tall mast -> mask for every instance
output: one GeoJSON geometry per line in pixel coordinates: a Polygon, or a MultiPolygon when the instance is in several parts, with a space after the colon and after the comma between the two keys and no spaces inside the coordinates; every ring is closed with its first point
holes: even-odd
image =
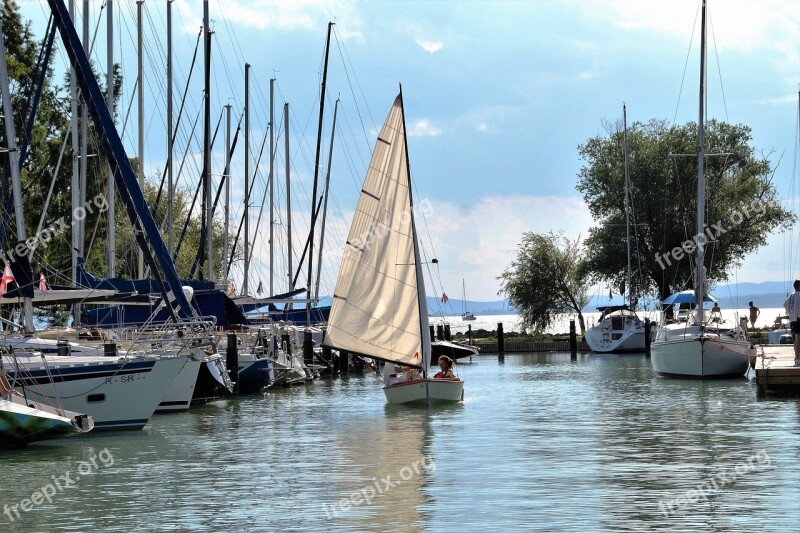
{"type": "MultiPolygon", "coordinates": [[[[223,179],[225,180],[224,213],[223,255],[221,262],[222,265],[227,265],[230,251],[229,248],[229,224],[230,202],[230,178],[231,142],[230,138],[231,130],[231,106],[229,103],[226,107],[226,161],[223,179]]],[[[226,282],[228,277],[227,266],[223,274],[226,282]]]]}
{"type": "Polygon", "coordinates": [[[206,234],[205,243],[207,250],[207,265],[205,271],[208,281],[214,281],[212,228],[213,222],[211,155],[211,149],[210,130],[211,126],[210,91],[211,47],[211,33],[209,27],[209,0],[203,0],[204,16],[205,58],[205,103],[204,111],[205,117],[204,140],[204,204],[205,230],[206,234]]]}
{"type": "MultiPolygon", "coordinates": [[[[80,130],[81,128],[80,145],[79,196],[79,206],[84,209],[86,204],[87,191],[88,145],[87,141],[88,133],[88,107],[84,101],[81,105],[80,130]]],[[[89,0],[83,0],[83,47],[88,55],[90,52],[89,21],[89,0]]],[[[86,238],[85,231],[86,221],[84,216],[77,221],[79,235],[78,252],[80,256],[85,257],[85,246],[86,238]]]]}
{"type": "MultiPolygon", "coordinates": [[[[74,213],[79,206],[80,199],[79,192],[79,146],[78,123],[78,97],[75,70],[73,66],[70,70],[70,98],[71,116],[70,121],[71,137],[72,159],[72,171],[70,188],[71,192],[71,208],[74,213]]],[[[79,252],[79,229],[78,224],[73,223],[71,230],[72,279],[73,286],[77,286],[77,260],[79,252]]],[[[71,20],[75,21],[75,0],[69,0],[69,15],[71,20]]],[[[74,309],[74,316],[77,320],[79,313],[76,306],[74,309]]]]}
{"type": "Polygon", "coordinates": [[[167,230],[167,246],[171,256],[174,250],[174,231],[173,210],[174,188],[173,165],[173,151],[174,147],[173,134],[173,93],[172,72],[173,68],[172,59],[173,48],[172,47],[172,4],[174,0],[167,0],[167,102],[167,180],[168,184],[167,191],[167,204],[166,208],[167,230]]]}
{"type": "Polygon", "coordinates": [[[249,167],[250,149],[249,132],[250,128],[249,121],[249,77],[250,65],[245,63],[245,88],[244,111],[244,145],[245,158],[244,163],[244,216],[244,261],[243,284],[242,293],[248,296],[249,264],[249,191],[250,187],[249,180],[250,169],[249,167]]]}
{"type": "MultiPolygon", "coordinates": [[[[325,51],[324,63],[320,97],[320,109],[318,127],[314,173],[311,202],[311,219],[309,235],[309,248],[307,278],[307,290],[311,292],[312,275],[314,234],[317,214],[317,196],[321,146],[324,111],[324,107],[326,92],[326,83],[331,32],[334,23],[330,22],[328,28],[325,51]]],[[[306,304],[307,316],[307,321],[310,322],[311,297],[309,297],[306,304]]]]}
{"type": "Polygon", "coordinates": [[[400,84],[400,99],[403,128],[403,139],[406,156],[406,166],[408,178],[409,198],[409,209],[411,224],[417,287],[417,291],[420,320],[420,331],[422,358],[422,374],[424,379],[427,379],[431,356],[431,343],[429,326],[428,312],[421,257],[418,243],[413,204],[413,197],[411,180],[410,161],[408,151],[407,134],[402,91],[402,87],[400,84]]]}
{"type": "Polygon", "coordinates": [[[320,245],[318,255],[318,260],[315,289],[313,296],[315,301],[319,301],[319,291],[321,272],[321,268],[323,256],[324,240],[328,198],[331,166],[337,114],[338,110],[339,99],[337,98],[335,105],[329,151],[329,155],[327,163],[327,167],[324,192],[323,193],[324,198],[322,216],[320,235],[320,245]]]}
{"type": "Polygon", "coordinates": [[[290,165],[289,116],[289,102],[284,103],[284,112],[285,152],[285,164],[286,186],[287,238],[287,252],[288,292],[294,291],[294,286],[292,282],[292,222],[291,199],[290,165]]]}
{"type": "MultiPolygon", "coordinates": [[[[113,172],[110,165],[108,167],[107,190],[108,204],[107,217],[107,273],[108,277],[116,277],[115,244],[115,201],[116,193],[113,172]]],[[[108,0],[107,7],[107,80],[106,102],[109,112],[113,121],[115,108],[114,101],[114,85],[115,83],[113,71],[114,66],[113,55],[113,0],[108,0]]]]}
{"type": "MultiPolygon", "coordinates": [[[[138,151],[139,158],[138,163],[138,175],[140,188],[144,191],[144,90],[143,67],[143,46],[142,29],[143,25],[142,8],[143,0],[137,0],[137,37],[138,61],[137,65],[138,79],[138,151]]],[[[138,251],[138,278],[144,278],[144,254],[142,250],[138,251]]]]}
{"type": "Polygon", "coordinates": [[[629,188],[628,157],[627,132],[627,114],[626,105],[623,103],[623,123],[624,127],[623,134],[624,160],[624,175],[625,181],[624,186],[625,192],[624,199],[625,205],[626,227],[627,257],[627,289],[628,301],[633,311],[632,284],[631,251],[630,238],[630,211],[629,188]]]}
{"type": "Polygon", "coordinates": [[[275,77],[270,80],[270,107],[269,111],[270,115],[269,122],[270,144],[269,148],[270,152],[270,160],[268,184],[270,191],[270,210],[269,233],[269,247],[270,267],[269,278],[270,296],[275,295],[274,286],[274,220],[274,166],[275,156],[274,133],[274,87],[275,77]]]}
{"type": "MultiPolygon", "coordinates": [[[[706,0],[702,1],[701,29],[700,77],[699,90],[698,140],[697,218],[697,235],[704,233],[705,184],[704,115],[705,82],[706,28],[706,0]]],[[[695,301],[698,323],[702,320],[703,301],[705,294],[705,273],[704,263],[705,241],[697,239],[697,253],[695,301]]]]}
{"type": "MultiPolygon", "coordinates": [[[[22,191],[20,181],[19,156],[17,149],[13,113],[5,55],[5,39],[0,20],[0,90],[2,94],[2,102],[9,160],[12,182],[12,193],[14,197],[14,206],[17,229],[17,243],[25,243],[27,239],[24,221],[24,216],[22,202],[22,191]]],[[[23,327],[26,332],[32,332],[33,328],[31,299],[26,296],[23,300],[23,327]]]]}

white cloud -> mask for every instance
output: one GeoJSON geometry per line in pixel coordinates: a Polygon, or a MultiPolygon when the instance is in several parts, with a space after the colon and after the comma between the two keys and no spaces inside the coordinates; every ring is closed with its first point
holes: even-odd
{"type": "Polygon", "coordinates": [[[484,196],[468,207],[461,207],[443,200],[431,200],[433,207],[433,215],[420,221],[422,239],[422,245],[431,256],[430,243],[426,236],[430,233],[436,257],[439,261],[439,272],[442,281],[434,280],[435,287],[443,287],[448,294],[458,294],[462,278],[466,278],[471,288],[469,298],[477,300],[498,300],[497,292],[501,286],[496,278],[501,274],[512,260],[524,232],[531,231],[539,233],[563,231],[568,238],[588,237],[588,230],[593,224],[588,208],[581,198],[572,196],[520,196],[484,196]]]}
{"type": "Polygon", "coordinates": [[[426,51],[432,54],[442,49],[444,45],[439,41],[435,41],[425,40],[418,37],[414,39],[417,44],[426,51]]]}
{"type": "MultiPolygon", "coordinates": [[[[721,51],[727,49],[750,51],[763,48],[789,50],[797,50],[800,33],[800,4],[794,0],[773,0],[767,3],[744,0],[726,0],[722,2],[714,2],[707,8],[709,35],[713,47],[721,51]]],[[[696,0],[672,0],[668,2],[643,2],[639,0],[594,0],[590,2],[580,0],[572,3],[583,12],[624,29],[671,34],[687,41],[692,34],[698,36],[700,22],[699,11],[700,3],[696,0]]]]}
{"type": "Polygon", "coordinates": [[[442,129],[434,125],[429,121],[425,119],[418,119],[408,131],[409,136],[437,136],[442,133],[442,129]]]}
{"type": "MultiPolygon", "coordinates": [[[[346,40],[351,39],[363,41],[363,36],[361,32],[362,20],[357,11],[356,2],[343,0],[225,0],[219,4],[211,2],[211,20],[224,17],[231,25],[258,30],[278,29],[283,30],[301,30],[318,31],[325,27],[329,21],[336,19],[337,23],[336,30],[340,38],[346,40]],[[224,14],[214,12],[224,4],[224,14]]],[[[191,33],[197,33],[197,24],[202,22],[202,9],[198,10],[198,6],[189,0],[176,0],[176,6],[181,14],[181,18],[186,24],[185,30],[191,33]]]]}

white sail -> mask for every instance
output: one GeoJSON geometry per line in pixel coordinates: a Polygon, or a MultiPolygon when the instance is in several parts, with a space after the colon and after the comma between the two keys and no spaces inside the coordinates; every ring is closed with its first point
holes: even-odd
{"type": "Polygon", "coordinates": [[[379,134],[349,233],[336,285],[324,344],[342,350],[408,365],[421,366],[427,354],[423,352],[427,330],[427,311],[421,317],[419,293],[424,293],[421,276],[418,287],[418,262],[415,258],[415,242],[402,101],[398,95],[379,134]]]}

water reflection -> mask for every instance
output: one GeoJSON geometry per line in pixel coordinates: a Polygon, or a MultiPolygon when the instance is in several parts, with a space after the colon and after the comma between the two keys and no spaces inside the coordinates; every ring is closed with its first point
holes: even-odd
{"type": "Polygon", "coordinates": [[[95,469],[70,488],[12,523],[0,515],[0,531],[131,531],[136,530],[291,531],[509,531],[688,530],[721,531],[798,529],[800,492],[797,473],[800,426],[797,400],[756,402],[754,385],[743,380],[701,381],[658,379],[643,354],[621,356],[554,353],[507,355],[501,365],[494,356],[482,356],[457,370],[466,383],[464,404],[426,409],[387,406],[379,384],[372,376],[357,375],[215,403],[180,414],[156,416],[143,432],[94,433],[82,438],[51,441],[15,451],[0,451],[4,480],[0,487],[0,509],[29,497],[54,475],[77,470],[80,463],[108,448],[114,466],[95,469]],[[718,476],[732,473],[737,476],[723,484],[718,476]]]}

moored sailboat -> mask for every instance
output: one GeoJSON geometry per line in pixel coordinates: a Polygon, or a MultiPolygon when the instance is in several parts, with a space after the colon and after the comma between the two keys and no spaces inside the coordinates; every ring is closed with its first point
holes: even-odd
{"type": "Polygon", "coordinates": [[[463,399],[464,381],[431,379],[428,374],[431,358],[431,343],[422,267],[414,217],[402,95],[402,90],[395,101],[379,134],[358,202],[343,255],[335,290],[324,344],[332,348],[385,362],[419,369],[421,378],[393,385],[387,385],[383,388],[388,403],[399,404],[418,402],[459,401],[463,399]]]}
{"type": "MultiPolygon", "coordinates": [[[[683,321],[679,315],[678,320],[668,322],[668,313],[662,313],[662,323],[651,346],[651,359],[654,371],[663,376],[702,378],[741,375],[746,371],[754,351],[738,326],[731,329],[720,328],[712,313],[704,310],[704,302],[710,301],[706,294],[705,265],[705,242],[697,238],[696,255],[695,290],[674,294],[661,303],[666,307],[682,303],[693,304],[683,321]]],[[[700,86],[698,132],[697,233],[703,234],[705,226],[705,156],[704,131],[706,20],[706,2],[703,0],[701,20],[700,86]]]]}
{"type": "Polygon", "coordinates": [[[630,242],[630,210],[627,135],[627,109],[623,104],[623,135],[624,157],[625,192],[624,196],[626,223],[627,261],[627,292],[629,304],[618,306],[607,306],[599,308],[601,315],[597,323],[586,331],[584,338],[592,351],[600,353],[619,352],[641,352],[645,350],[645,331],[644,324],[635,312],[635,298],[632,297],[633,291],[630,242]]]}

